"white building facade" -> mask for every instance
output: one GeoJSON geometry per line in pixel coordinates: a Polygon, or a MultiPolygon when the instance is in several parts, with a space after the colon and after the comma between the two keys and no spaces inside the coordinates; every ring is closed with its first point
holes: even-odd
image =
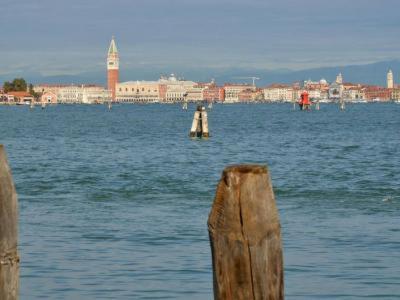
{"type": "Polygon", "coordinates": [[[225,95],[225,99],[224,103],[238,103],[239,101],[239,94],[243,91],[250,88],[254,88],[253,86],[246,84],[226,84],[224,85],[225,95]]]}
{"type": "Polygon", "coordinates": [[[127,81],[129,82],[116,83],[116,101],[124,103],[154,103],[159,102],[160,98],[160,91],[159,82],[155,81],[127,81]]]}
{"type": "Polygon", "coordinates": [[[290,102],[294,100],[294,97],[293,88],[287,85],[273,84],[263,89],[264,99],[264,100],[268,101],[277,102],[290,102]]]}
{"type": "Polygon", "coordinates": [[[99,104],[110,101],[112,96],[111,91],[106,89],[103,87],[95,85],[71,85],[58,89],[57,99],[58,103],[73,104],[99,104]]]}
{"type": "Polygon", "coordinates": [[[157,81],[132,81],[117,83],[116,88],[116,102],[135,103],[172,103],[188,101],[197,101],[202,95],[202,89],[196,88],[196,83],[192,81],[188,81],[176,78],[172,73],[170,77],[162,77],[157,81]]]}

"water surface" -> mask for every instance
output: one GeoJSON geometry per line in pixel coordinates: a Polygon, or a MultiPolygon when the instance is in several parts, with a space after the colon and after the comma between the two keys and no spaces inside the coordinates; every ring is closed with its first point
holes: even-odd
{"type": "Polygon", "coordinates": [[[56,106],[30,111],[28,107],[0,107],[0,143],[5,145],[19,196],[20,214],[21,299],[212,299],[212,279],[211,260],[206,223],[218,181],[224,166],[240,163],[268,164],[272,178],[282,225],[285,269],[285,290],[287,299],[400,299],[400,104],[369,104],[349,105],[344,113],[335,105],[321,105],[321,111],[304,112],[293,111],[291,105],[215,105],[209,116],[211,138],[207,140],[189,140],[188,135],[195,106],[184,112],[178,105],[117,105],[110,111],[104,106],[56,106]]]}

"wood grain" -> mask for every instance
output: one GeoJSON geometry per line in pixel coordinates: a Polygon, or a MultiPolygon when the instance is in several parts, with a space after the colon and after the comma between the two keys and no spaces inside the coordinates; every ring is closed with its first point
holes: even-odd
{"type": "Polygon", "coordinates": [[[240,165],[226,168],[218,185],[213,205],[208,220],[208,224],[213,264],[214,298],[219,300],[228,299],[242,300],[257,299],[267,299],[271,300],[284,299],[283,259],[279,218],[271,182],[267,168],[262,166],[254,165],[240,165]]]}
{"type": "Polygon", "coordinates": [[[4,148],[1,144],[0,147],[0,300],[13,300],[18,299],[19,279],[19,257],[17,252],[18,228],[18,211],[17,196],[4,148]]]}

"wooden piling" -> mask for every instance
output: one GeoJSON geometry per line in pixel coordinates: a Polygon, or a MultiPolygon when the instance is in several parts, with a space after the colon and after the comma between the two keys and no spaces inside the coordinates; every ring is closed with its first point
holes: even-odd
{"type": "Polygon", "coordinates": [[[17,248],[18,214],[17,196],[14,185],[10,169],[7,160],[3,145],[0,145],[0,300],[14,300],[18,299],[19,281],[19,258],[17,248]]]}
{"type": "Polygon", "coordinates": [[[342,98],[339,102],[339,106],[340,110],[345,110],[345,102],[342,98]]]}
{"type": "Polygon", "coordinates": [[[255,165],[241,165],[228,167],[223,172],[222,177],[218,185],[213,205],[209,216],[208,223],[213,265],[214,299],[219,300],[226,300],[230,299],[241,300],[261,299],[278,300],[284,299],[283,260],[279,218],[276,206],[270,178],[266,167],[255,165]]]}
{"type": "Polygon", "coordinates": [[[199,122],[200,118],[200,112],[198,111],[197,110],[194,114],[194,116],[190,133],[190,137],[195,137],[199,135],[197,134],[201,132],[201,128],[199,128],[199,127],[201,123],[199,122]]]}
{"type": "Polygon", "coordinates": [[[209,137],[208,120],[207,112],[203,106],[201,113],[202,132],[202,137],[209,137]]]}
{"type": "Polygon", "coordinates": [[[190,137],[195,137],[202,138],[200,137],[209,138],[208,119],[207,113],[204,107],[200,106],[198,106],[196,111],[195,111],[191,129],[190,132],[190,137]]]}

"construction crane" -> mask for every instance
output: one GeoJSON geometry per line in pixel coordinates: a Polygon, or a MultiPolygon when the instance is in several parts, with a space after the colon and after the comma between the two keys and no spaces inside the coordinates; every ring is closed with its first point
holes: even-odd
{"type": "Polygon", "coordinates": [[[236,77],[234,78],[241,79],[252,79],[252,84],[254,88],[255,86],[255,80],[260,80],[260,78],[253,76],[249,76],[245,77],[236,77]]]}

